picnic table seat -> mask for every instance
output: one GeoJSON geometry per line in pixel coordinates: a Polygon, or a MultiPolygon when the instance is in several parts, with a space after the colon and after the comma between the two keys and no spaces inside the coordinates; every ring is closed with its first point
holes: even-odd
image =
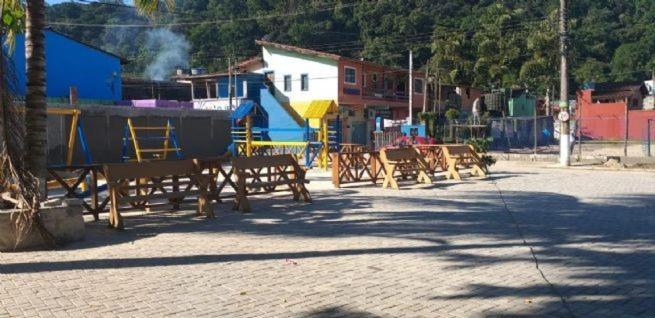
{"type": "Polygon", "coordinates": [[[194,160],[180,160],[176,161],[155,161],[151,162],[110,164],[104,165],[104,173],[107,180],[111,205],[109,217],[109,224],[111,228],[124,229],[123,219],[119,211],[119,207],[124,204],[130,204],[133,208],[142,209],[148,209],[155,200],[167,200],[167,203],[172,204],[174,209],[179,209],[180,202],[186,197],[197,196],[198,200],[197,215],[204,215],[208,218],[213,218],[214,214],[211,202],[208,198],[208,192],[209,176],[203,175],[199,168],[194,160]]]}
{"type": "Polygon", "coordinates": [[[472,145],[444,145],[442,148],[443,155],[447,163],[446,178],[449,179],[461,180],[461,176],[459,172],[460,167],[471,169],[471,175],[476,176],[486,177],[485,165],[477,153],[472,145]]]}
{"type": "Polygon", "coordinates": [[[305,179],[306,170],[300,166],[292,154],[283,154],[283,155],[239,157],[233,159],[233,171],[237,178],[235,202],[233,209],[243,212],[251,212],[250,202],[249,204],[248,196],[284,191],[290,191],[293,195],[293,200],[298,201],[301,195],[305,202],[311,202],[311,196],[305,186],[309,181],[305,179]]]}
{"type": "Polygon", "coordinates": [[[428,174],[428,166],[423,157],[418,151],[410,147],[404,148],[392,148],[382,149],[380,152],[380,157],[386,172],[382,187],[385,188],[390,187],[397,190],[399,189],[398,182],[399,179],[413,179],[420,183],[431,184],[432,181],[428,174]]]}

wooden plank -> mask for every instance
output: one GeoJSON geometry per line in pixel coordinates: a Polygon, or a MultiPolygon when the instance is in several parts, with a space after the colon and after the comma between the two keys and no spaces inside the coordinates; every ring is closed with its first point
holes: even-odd
{"type": "Polygon", "coordinates": [[[129,179],[155,177],[159,177],[177,175],[185,175],[195,173],[195,166],[193,160],[179,160],[175,161],[162,161],[135,163],[105,164],[104,169],[106,177],[109,182],[115,182],[124,179],[129,179]]]}
{"type": "Polygon", "coordinates": [[[202,192],[199,190],[192,190],[188,191],[173,192],[154,194],[150,194],[131,196],[124,196],[119,198],[118,201],[120,203],[139,202],[160,199],[183,198],[187,196],[196,196],[202,192]]]}
{"type": "Polygon", "coordinates": [[[233,162],[233,166],[238,170],[265,168],[283,166],[292,166],[294,163],[297,164],[293,156],[289,154],[284,154],[282,155],[262,156],[244,157],[240,157],[234,158],[233,162]]]}
{"type": "Polygon", "coordinates": [[[419,157],[419,155],[417,151],[412,148],[392,148],[390,149],[386,149],[382,150],[384,151],[386,155],[386,159],[389,161],[394,161],[411,159],[419,157]]]}

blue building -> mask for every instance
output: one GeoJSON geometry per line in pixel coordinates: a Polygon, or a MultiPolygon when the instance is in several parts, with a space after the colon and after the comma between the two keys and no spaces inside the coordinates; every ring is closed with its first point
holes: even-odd
{"type": "MultiPolygon", "coordinates": [[[[45,30],[46,52],[46,95],[50,101],[68,100],[71,86],[77,87],[79,101],[85,101],[103,103],[113,103],[122,99],[121,82],[121,74],[123,61],[120,57],[97,48],[80,42],[61,33],[51,30],[45,30]]],[[[16,96],[25,96],[26,90],[26,82],[25,39],[24,35],[17,35],[15,45],[15,50],[11,57],[13,61],[17,86],[15,90],[16,96]]]]}

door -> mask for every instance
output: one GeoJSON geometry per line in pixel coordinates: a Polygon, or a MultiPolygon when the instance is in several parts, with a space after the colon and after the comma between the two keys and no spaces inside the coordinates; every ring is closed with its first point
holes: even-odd
{"type": "Polygon", "coordinates": [[[351,137],[352,143],[358,144],[367,145],[368,135],[367,137],[366,128],[366,122],[364,121],[355,121],[357,122],[352,122],[351,127],[351,137]]]}

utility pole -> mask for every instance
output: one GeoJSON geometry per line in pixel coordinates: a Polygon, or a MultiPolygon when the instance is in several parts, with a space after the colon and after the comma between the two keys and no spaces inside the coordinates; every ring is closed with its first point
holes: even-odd
{"type": "Polygon", "coordinates": [[[409,125],[413,125],[413,117],[412,113],[413,107],[413,53],[410,49],[409,54],[409,106],[409,125]]]}
{"type": "Polygon", "coordinates": [[[231,64],[231,60],[228,56],[228,85],[227,89],[229,102],[229,109],[232,110],[233,110],[232,96],[232,91],[231,89],[232,85],[231,81],[232,81],[231,71],[232,69],[231,64]]]}
{"type": "Polygon", "coordinates": [[[559,117],[560,121],[560,164],[563,166],[570,166],[570,130],[569,121],[570,119],[568,97],[568,70],[567,53],[568,49],[567,22],[567,0],[560,0],[560,23],[559,27],[560,37],[560,51],[561,59],[560,82],[560,113],[559,117]]]}

